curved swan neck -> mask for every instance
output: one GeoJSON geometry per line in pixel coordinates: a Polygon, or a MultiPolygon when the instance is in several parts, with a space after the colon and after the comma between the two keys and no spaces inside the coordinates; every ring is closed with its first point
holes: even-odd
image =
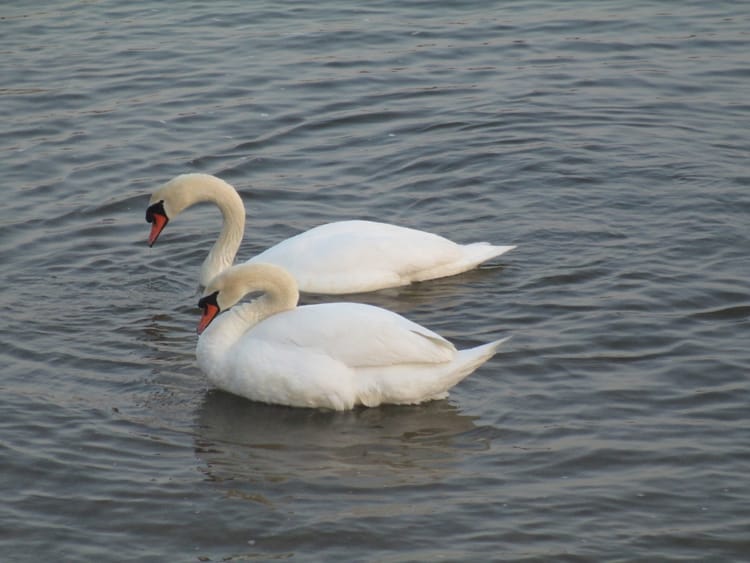
{"type": "Polygon", "coordinates": [[[221,358],[243,334],[269,316],[295,308],[300,297],[295,279],[283,268],[272,264],[254,263],[233,266],[215,278],[205,290],[204,295],[217,294],[217,304],[223,313],[211,323],[201,335],[199,341],[200,356],[209,359],[221,358]],[[260,297],[247,304],[236,305],[245,295],[252,292],[263,292],[260,297]]]}
{"type": "Polygon", "coordinates": [[[245,209],[241,198],[233,186],[217,177],[207,174],[194,173],[177,176],[154,193],[151,199],[152,203],[160,200],[164,200],[164,207],[168,217],[172,219],[189,207],[201,202],[214,203],[220,209],[223,219],[222,230],[201,267],[200,284],[206,287],[210,281],[233,263],[243,237],[245,224],[245,209]]]}
{"type": "Polygon", "coordinates": [[[299,298],[299,293],[296,281],[285,269],[272,264],[253,263],[234,266],[215,279],[206,290],[206,294],[211,294],[214,290],[218,292],[218,305],[221,310],[227,310],[236,304],[247,294],[253,292],[263,292],[259,298],[248,304],[234,308],[241,310],[243,315],[252,313],[257,322],[270,315],[295,308],[299,298]]]}
{"type": "Polygon", "coordinates": [[[214,277],[232,265],[241,243],[244,232],[245,222],[245,210],[242,200],[234,187],[220,179],[212,176],[207,176],[200,179],[200,183],[194,184],[193,192],[198,197],[197,201],[207,201],[215,203],[219,208],[222,214],[223,220],[221,232],[202,265],[200,278],[202,286],[207,286],[214,277]]]}

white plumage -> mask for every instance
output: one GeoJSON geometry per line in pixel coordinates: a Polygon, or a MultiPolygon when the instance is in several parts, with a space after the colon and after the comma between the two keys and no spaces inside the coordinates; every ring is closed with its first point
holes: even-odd
{"type": "MultiPolygon", "coordinates": [[[[485,242],[461,245],[438,235],[414,229],[372,221],[351,220],[324,224],[285,240],[247,261],[251,263],[272,263],[283,267],[295,277],[300,291],[309,293],[338,294],[372,291],[457,274],[471,269],[487,260],[511,250],[516,246],[495,246],[485,242]]],[[[146,217],[153,224],[148,243],[153,244],[168,221],[195,203],[206,201],[216,203],[224,217],[222,231],[202,266],[200,284],[205,287],[212,278],[233,264],[244,233],[245,212],[242,200],[234,188],[223,180],[207,174],[185,174],[178,176],[155,191],[152,195],[146,217]]]]}
{"type": "Polygon", "coordinates": [[[357,303],[333,303],[297,307],[298,293],[294,279],[280,267],[268,264],[247,264],[232,267],[210,283],[201,302],[205,312],[200,327],[204,328],[197,346],[198,364],[211,382],[219,388],[257,401],[301,407],[320,407],[338,410],[350,409],[357,405],[374,406],[385,403],[412,404],[445,397],[450,389],[492,356],[504,339],[470,349],[459,351],[443,337],[401,316],[381,308],[357,303]],[[260,290],[265,294],[251,303],[235,306],[212,321],[214,315],[231,307],[247,293],[260,290]]]}

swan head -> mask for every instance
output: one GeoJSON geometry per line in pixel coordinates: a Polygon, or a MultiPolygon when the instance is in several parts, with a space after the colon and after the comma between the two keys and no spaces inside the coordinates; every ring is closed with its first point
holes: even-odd
{"type": "Polygon", "coordinates": [[[197,333],[201,334],[213,320],[221,311],[221,309],[218,303],[219,294],[218,290],[201,298],[198,303],[198,307],[203,311],[197,329],[197,333]]]}
{"type": "Polygon", "coordinates": [[[201,334],[220,313],[229,309],[237,303],[247,294],[253,292],[263,292],[264,294],[257,303],[252,304],[259,312],[261,318],[280,311],[294,308],[299,298],[299,294],[296,281],[291,274],[281,267],[273,264],[253,263],[236,265],[226,270],[214,278],[205,289],[197,306],[203,311],[196,331],[201,334]]]}
{"type": "Polygon", "coordinates": [[[200,320],[197,329],[197,333],[201,334],[216,317],[222,312],[230,308],[242,299],[246,292],[239,288],[240,279],[230,276],[226,276],[218,275],[205,290],[203,295],[198,302],[198,306],[202,311],[200,320]]]}
{"type": "Polygon", "coordinates": [[[149,247],[153,246],[161,232],[169,221],[169,217],[164,206],[165,202],[164,200],[160,200],[151,204],[150,204],[146,211],[146,221],[152,225],[148,241],[149,247]]]}
{"type": "Polygon", "coordinates": [[[146,213],[146,221],[152,225],[148,241],[149,246],[153,246],[170,219],[175,217],[187,208],[200,201],[209,200],[210,194],[217,191],[236,192],[233,188],[219,178],[208,174],[196,173],[189,173],[177,176],[158,188],[152,193],[146,213]]]}

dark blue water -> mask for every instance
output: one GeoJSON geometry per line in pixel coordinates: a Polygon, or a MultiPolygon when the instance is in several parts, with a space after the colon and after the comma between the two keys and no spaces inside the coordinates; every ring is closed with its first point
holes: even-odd
{"type": "Polygon", "coordinates": [[[385,0],[371,3],[220,2],[204,3],[97,2],[7,3],[0,9],[3,205],[0,218],[3,328],[0,428],[3,502],[0,506],[0,552],[6,561],[708,561],[744,561],[750,552],[750,348],[750,102],[750,4],[731,2],[531,2],[401,3],[385,0]],[[211,206],[190,209],[149,250],[144,212],[151,190],[174,175],[192,170],[215,174],[238,186],[247,207],[248,223],[240,256],[246,258],[301,230],[335,219],[368,218],[429,230],[462,242],[481,240],[520,246],[490,266],[460,276],[351,298],[393,309],[465,347],[513,333],[503,351],[438,403],[334,413],[260,405],[211,390],[194,361],[198,269],[219,228],[220,216],[211,206]]]}

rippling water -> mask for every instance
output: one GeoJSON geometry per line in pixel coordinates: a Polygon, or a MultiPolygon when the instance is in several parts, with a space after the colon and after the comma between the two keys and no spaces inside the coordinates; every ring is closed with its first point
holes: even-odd
{"type": "Polygon", "coordinates": [[[4,315],[0,417],[4,501],[0,507],[0,552],[7,561],[172,561],[274,559],[338,561],[742,561],[750,551],[749,329],[750,105],[750,6],[733,2],[383,2],[249,3],[52,2],[36,8],[17,2],[0,7],[3,203],[0,220],[4,315]],[[215,173],[239,187],[249,211],[244,257],[320,222],[359,217],[427,229],[460,241],[486,240],[520,246],[493,265],[461,276],[352,298],[398,311],[465,346],[513,333],[501,353],[456,388],[447,401],[337,413],[300,410],[254,404],[210,389],[194,363],[198,268],[220,224],[213,207],[194,208],[173,223],[155,248],[148,249],[143,214],[152,188],[186,170],[215,173]]]}

